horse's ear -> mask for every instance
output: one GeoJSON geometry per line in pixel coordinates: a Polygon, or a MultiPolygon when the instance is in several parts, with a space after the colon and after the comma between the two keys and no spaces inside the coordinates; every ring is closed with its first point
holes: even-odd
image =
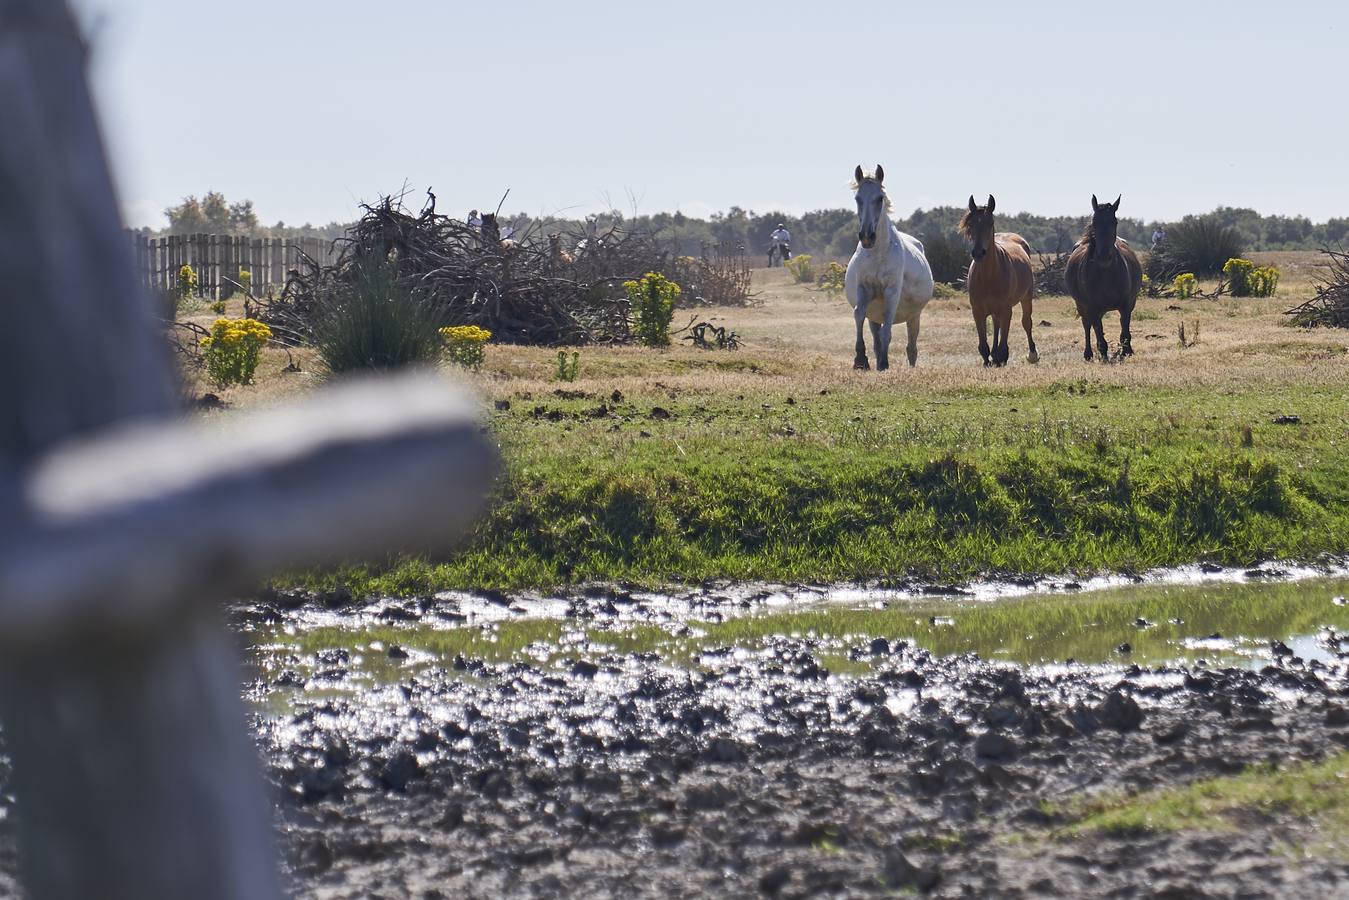
{"type": "Polygon", "coordinates": [[[990,214],[994,212],[996,204],[995,198],[990,194],[989,196],[987,209],[990,214]]]}
{"type": "Polygon", "coordinates": [[[884,177],[884,170],[882,166],[878,164],[875,171],[875,179],[878,183],[883,185],[884,177]]]}
{"type": "Polygon", "coordinates": [[[854,178],[855,176],[855,181],[859,186],[864,179],[864,172],[861,166],[859,165],[855,168],[854,178]]]}
{"type": "Polygon", "coordinates": [[[969,211],[972,213],[977,212],[977,204],[972,194],[969,199],[969,211]]]}
{"type": "Polygon", "coordinates": [[[1119,210],[1122,199],[1122,193],[1113,204],[1113,209],[1116,213],[1119,210]]]}
{"type": "Polygon", "coordinates": [[[1099,205],[1097,197],[1093,193],[1092,198],[1092,202],[1093,212],[1099,211],[1099,205]]]}

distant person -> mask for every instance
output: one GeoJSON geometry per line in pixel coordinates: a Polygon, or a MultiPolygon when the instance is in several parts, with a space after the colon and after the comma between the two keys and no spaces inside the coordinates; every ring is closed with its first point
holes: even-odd
{"type": "Polygon", "coordinates": [[[474,209],[469,212],[467,219],[467,224],[469,228],[475,231],[480,231],[483,223],[482,217],[477,209],[474,209]]]}
{"type": "Polygon", "coordinates": [[[791,236],[784,223],[779,223],[770,236],[770,243],[769,266],[771,267],[776,264],[783,263],[791,258],[790,247],[791,236]]]}
{"type": "Polygon", "coordinates": [[[1158,224],[1154,230],[1151,237],[1151,245],[1154,250],[1164,241],[1166,236],[1164,228],[1158,224]]]}

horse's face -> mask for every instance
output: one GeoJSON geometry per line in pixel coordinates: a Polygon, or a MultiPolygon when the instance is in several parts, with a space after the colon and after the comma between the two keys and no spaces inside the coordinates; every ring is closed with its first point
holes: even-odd
{"type": "Polygon", "coordinates": [[[879,230],[884,226],[884,220],[888,207],[888,200],[883,186],[884,170],[878,164],[874,178],[865,177],[862,169],[859,165],[855,171],[856,199],[859,221],[859,242],[863,248],[870,249],[875,246],[879,230]]]}
{"type": "Polygon", "coordinates": [[[1109,259],[1116,246],[1118,225],[1117,214],[1122,199],[1122,195],[1113,203],[1100,204],[1094,194],[1092,197],[1093,213],[1092,231],[1094,236],[1093,252],[1096,259],[1101,260],[1109,259]]]}
{"type": "Polygon", "coordinates": [[[995,199],[990,194],[987,206],[979,207],[971,194],[969,201],[969,211],[961,222],[961,228],[966,237],[972,242],[971,256],[974,261],[982,260],[988,253],[994,242],[994,221],[995,199]]]}

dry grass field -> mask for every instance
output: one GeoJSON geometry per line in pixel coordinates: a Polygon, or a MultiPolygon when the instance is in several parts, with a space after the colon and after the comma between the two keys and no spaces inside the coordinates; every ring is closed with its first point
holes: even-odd
{"type": "MultiPolygon", "coordinates": [[[[962,295],[933,301],[924,313],[918,367],[911,370],[901,362],[886,373],[852,371],[854,327],[846,300],[793,282],[785,269],[759,269],[754,275],[759,304],[748,308],[709,308],[676,311],[676,329],[695,317],[737,331],[746,346],[736,353],[699,350],[684,342],[662,352],[636,347],[583,347],[578,381],[566,387],[580,391],[658,396],[671,391],[731,395],[799,394],[827,390],[865,396],[874,392],[919,395],[964,390],[1045,388],[1068,378],[1121,387],[1201,388],[1252,391],[1260,385],[1339,385],[1349,380],[1349,333],[1288,328],[1284,310],[1311,296],[1319,253],[1254,254],[1259,263],[1274,262],[1284,273],[1277,296],[1268,299],[1172,300],[1141,298],[1133,321],[1135,357],[1122,364],[1086,364],[1082,359],[1082,332],[1071,299],[1061,296],[1041,297],[1035,303],[1036,338],[1042,359],[1037,366],[1025,363],[1025,336],[1014,323],[1011,362],[1005,369],[982,368],[967,299],[962,295]],[[1181,325],[1199,343],[1183,349],[1178,338],[1181,325]]],[[[492,400],[547,394],[556,388],[556,349],[491,345],[483,372],[472,379],[479,391],[492,400]]],[[[268,349],[254,385],[217,392],[229,405],[251,407],[309,388],[320,381],[311,353],[268,349]],[[303,372],[284,371],[293,357],[303,372]]],[[[189,384],[198,394],[213,390],[199,372],[188,370],[189,384]]],[[[1107,317],[1107,337],[1113,348],[1118,342],[1118,317],[1107,317]]],[[[197,309],[185,318],[209,326],[215,314],[197,309]]],[[[241,314],[241,305],[232,300],[228,315],[241,314]]],[[[895,340],[902,346],[903,327],[897,327],[895,340]]]]}

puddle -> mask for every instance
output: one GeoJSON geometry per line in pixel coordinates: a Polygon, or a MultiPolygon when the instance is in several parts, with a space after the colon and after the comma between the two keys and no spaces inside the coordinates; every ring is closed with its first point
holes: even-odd
{"type": "Polygon", "coordinates": [[[778,635],[812,641],[820,665],[838,676],[865,674],[870,658],[855,651],[877,639],[911,642],[939,656],[973,653],[984,659],[1050,667],[1066,663],[1159,665],[1180,662],[1258,668],[1270,663],[1277,652],[1323,661],[1334,656],[1324,630],[1349,631],[1349,576],[1268,578],[1228,573],[1229,577],[1159,577],[1138,585],[1106,580],[1077,591],[1057,585],[1036,593],[1013,586],[985,586],[960,597],[932,597],[896,592],[748,587],[681,598],[652,594],[576,599],[525,599],[504,604],[473,597],[446,597],[415,621],[385,621],[377,611],[341,612],[301,611],[277,625],[260,628],[251,637],[260,680],[275,686],[262,700],[264,707],[301,687],[308,698],[348,695],[394,686],[426,670],[467,672],[466,661],[514,661],[561,666],[614,654],[649,654],[656,665],[714,668],[722,649],[748,655],[778,635]]]}

